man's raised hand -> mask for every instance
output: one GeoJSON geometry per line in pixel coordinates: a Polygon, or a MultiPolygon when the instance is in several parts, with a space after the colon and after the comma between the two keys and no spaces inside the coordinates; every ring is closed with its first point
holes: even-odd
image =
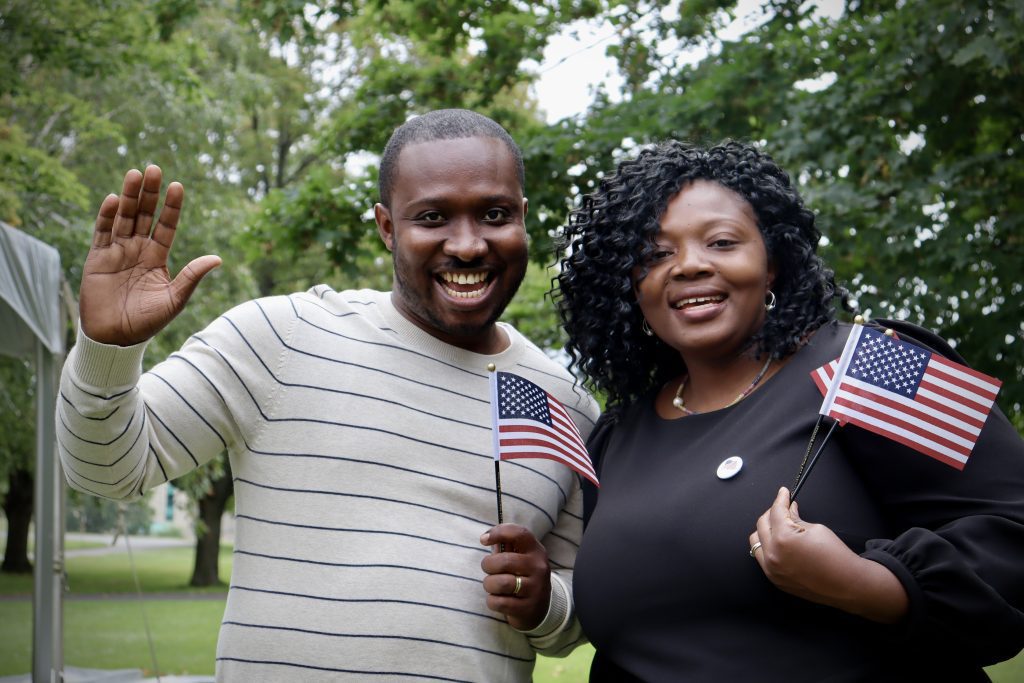
{"type": "Polygon", "coordinates": [[[143,174],[134,168],[126,173],[120,197],[110,194],[102,202],[96,221],[92,245],[84,266],[80,294],[80,315],[83,332],[91,339],[100,343],[128,346],[150,339],[181,311],[201,279],[222,261],[217,255],[207,255],[191,260],[172,281],[167,268],[167,258],[172,245],[184,197],[184,189],[180,183],[173,182],[168,186],[164,203],[155,227],[151,231],[163,175],[159,166],[149,165],[143,174]]]}

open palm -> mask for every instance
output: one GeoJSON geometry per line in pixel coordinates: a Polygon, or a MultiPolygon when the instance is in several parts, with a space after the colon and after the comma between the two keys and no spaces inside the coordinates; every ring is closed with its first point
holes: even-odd
{"type": "Polygon", "coordinates": [[[142,173],[134,169],[125,175],[121,196],[110,195],[102,202],[96,221],[92,245],[84,266],[80,294],[80,313],[83,332],[94,341],[123,346],[135,344],[151,338],[181,311],[202,277],[220,264],[219,256],[207,255],[194,259],[172,280],[167,268],[167,259],[173,242],[185,191],[179,182],[170,183],[155,229],[153,223],[162,177],[161,168],[151,165],[142,173]]]}

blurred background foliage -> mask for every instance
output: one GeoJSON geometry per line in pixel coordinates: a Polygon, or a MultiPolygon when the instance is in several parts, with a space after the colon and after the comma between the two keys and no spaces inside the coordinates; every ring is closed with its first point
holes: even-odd
{"type": "MultiPolygon", "coordinates": [[[[751,29],[725,40],[718,36],[737,15],[736,1],[472,0],[450,3],[414,0],[0,0],[0,219],[59,248],[68,283],[76,291],[95,212],[104,195],[118,190],[125,169],[156,163],[186,187],[186,205],[174,254],[180,264],[201,253],[218,253],[226,263],[205,281],[183,315],[154,340],[148,360],[162,358],[224,310],[250,297],[300,290],[320,282],[342,287],[390,288],[390,263],[372,224],[377,155],[393,129],[413,114],[440,107],[470,107],[501,121],[521,144],[526,161],[531,257],[536,264],[506,318],[554,353],[562,342],[547,294],[555,234],[573,204],[623,157],[652,141],[672,137],[704,143],[735,137],[760,143],[797,179],[824,232],[823,254],[866,314],[907,319],[942,332],[978,368],[1005,380],[999,403],[1021,429],[1024,397],[1024,257],[1024,4],[1018,0],[765,0],[754,12],[751,29]],[[625,85],[614,91],[600,85],[578,115],[549,123],[532,89],[546,44],[584,20],[605,21],[616,37],[601,46],[617,63],[625,85]]],[[[17,363],[0,366],[0,459],[7,493],[31,473],[31,416],[19,413],[32,380],[17,363]]],[[[226,501],[223,462],[179,482],[198,501],[226,501]]]]}

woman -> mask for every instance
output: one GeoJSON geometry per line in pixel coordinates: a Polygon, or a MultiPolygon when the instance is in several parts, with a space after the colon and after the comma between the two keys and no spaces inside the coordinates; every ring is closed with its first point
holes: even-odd
{"type": "MultiPolygon", "coordinates": [[[[821,235],[785,172],[756,148],[733,142],[705,149],[668,141],[622,163],[570,217],[561,274],[559,304],[575,367],[607,398],[608,410],[590,443],[603,486],[591,507],[573,581],[578,614],[596,650],[591,681],[781,681],[988,680],[981,667],[1014,656],[1024,644],[1024,444],[1003,415],[994,409],[963,472],[853,425],[834,433],[795,504],[788,492],[807,455],[822,396],[809,373],[841,355],[850,327],[835,320],[835,304],[847,298],[815,251],[821,235]]],[[[918,327],[894,324],[900,336],[956,358],[949,345],[918,327]]]]}

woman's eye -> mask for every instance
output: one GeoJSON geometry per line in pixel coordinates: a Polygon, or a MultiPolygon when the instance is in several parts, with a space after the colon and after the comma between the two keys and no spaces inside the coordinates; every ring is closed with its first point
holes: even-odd
{"type": "Polygon", "coordinates": [[[735,241],[730,239],[722,238],[723,239],[718,239],[711,242],[711,246],[716,247],[729,247],[735,245],[736,243],[735,241]]]}

